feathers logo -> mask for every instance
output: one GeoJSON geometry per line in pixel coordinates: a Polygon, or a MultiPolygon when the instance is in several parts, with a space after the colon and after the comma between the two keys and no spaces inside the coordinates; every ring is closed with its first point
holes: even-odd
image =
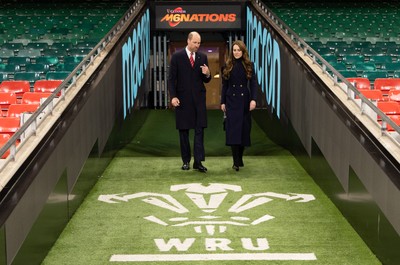
{"type": "MultiPolygon", "coordinates": [[[[251,210],[277,199],[299,203],[305,203],[315,200],[315,196],[308,194],[284,194],[269,192],[239,195],[239,200],[234,200],[228,195],[242,192],[242,188],[237,185],[211,183],[206,186],[200,183],[188,183],[190,184],[173,185],[169,188],[171,192],[183,192],[186,196],[194,205],[195,210],[190,210],[189,205],[184,205],[172,196],[168,194],[141,192],[133,194],[120,194],[100,195],[97,200],[111,204],[127,202],[134,199],[139,199],[144,202],[165,210],[171,214],[171,218],[162,218],[155,215],[144,216],[144,220],[166,227],[192,227],[195,233],[211,236],[218,234],[224,234],[231,226],[248,227],[259,225],[275,218],[274,216],[267,214],[259,216],[254,216],[257,212],[251,210]]],[[[171,261],[194,260],[310,260],[316,260],[314,253],[233,253],[228,254],[184,254],[178,255],[174,254],[160,255],[113,255],[110,261],[171,261]]],[[[178,238],[172,238],[167,241],[163,239],[153,239],[159,250],[164,252],[169,251],[174,247],[179,251],[187,252],[197,238],[189,238],[182,240],[178,238]]],[[[206,250],[211,251],[219,250],[226,251],[234,250],[228,246],[231,241],[225,238],[205,238],[206,250]]],[[[241,238],[243,248],[247,250],[265,250],[270,248],[266,238],[256,238],[258,246],[254,246],[251,238],[241,238]]]]}

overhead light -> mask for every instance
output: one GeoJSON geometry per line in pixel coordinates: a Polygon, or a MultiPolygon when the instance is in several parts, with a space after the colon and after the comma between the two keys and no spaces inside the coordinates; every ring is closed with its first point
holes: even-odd
{"type": "Polygon", "coordinates": [[[220,78],[220,77],[219,73],[216,74],[212,77],[216,78],[220,78]]]}

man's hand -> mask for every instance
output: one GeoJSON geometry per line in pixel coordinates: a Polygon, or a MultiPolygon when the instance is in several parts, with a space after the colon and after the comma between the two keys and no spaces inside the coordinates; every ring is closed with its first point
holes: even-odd
{"type": "Polygon", "coordinates": [[[177,97],[173,97],[175,98],[172,98],[171,103],[173,107],[178,107],[180,104],[180,102],[178,98],[177,97]]]}
{"type": "Polygon", "coordinates": [[[207,65],[203,64],[205,65],[199,67],[202,69],[202,73],[208,77],[210,76],[210,71],[207,65]]]}
{"type": "Polygon", "coordinates": [[[256,101],[252,100],[251,99],[249,110],[251,111],[255,109],[256,107],[256,101]]]}

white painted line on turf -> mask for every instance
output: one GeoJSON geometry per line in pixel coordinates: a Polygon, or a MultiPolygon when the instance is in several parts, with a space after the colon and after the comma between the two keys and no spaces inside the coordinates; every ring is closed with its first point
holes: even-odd
{"type": "Polygon", "coordinates": [[[149,254],[129,255],[131,254],[123,255],[124,254],[116,255],[112,255],[110,259],[111,262],[141,262],[164,261],[227,261],[250,260],[315,260],[317,259],[314,253],[231,253],[229,254],[149,254]]]}

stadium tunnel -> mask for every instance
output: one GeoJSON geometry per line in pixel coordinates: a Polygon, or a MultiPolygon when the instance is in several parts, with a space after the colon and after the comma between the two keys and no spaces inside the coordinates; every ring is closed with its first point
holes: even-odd
{"type": "Polygon", "coordinates": [[[400,182],[399,145],[380,128],[370,123],[364,113],[355,113],[344,91],[350,91],[351,83],[327,77],[326,62],[320,57],[261,2],[254,1],[199,1],[194,2],[136,1],[133,5],[86,59],[90,62],[81,64],[80,73],[69,79],[74,85],[58,89],[65,94],[59,115],[56,108],[41,124],[46,130],[38,128],[31,136],[30,143],[22,146],[1,165],[2,187],[0,200],[0,264],[40,264],[47,253],[119,148],[130,141],[134,135],[125,133],[137,130],[145,119],[149,109],[169,108],[167,80],[169,56],[177,49],[184,47],[188,32],[194,29],[202,35],[202,51],[208,53],[213,80],[207,88],[207,107],[211,109],[219,108],[220,84],[218,74],[232,42],[238,38],[245,41],[255,65],[259,86],[259,106],[253,117],[269,137],[292,152],[384,264],[400,264],[400,257],[397,251],[400,244],[400,211],[398,206],[400,182]],[[184,10],[188,14],[209,14],[193,25],[189,16],[178,22],[184,10]],[[97,166],[87,165],[88,158],[97,166]],[[209,10],[210,2],[213,6],[211,14],[209,10]]]}

